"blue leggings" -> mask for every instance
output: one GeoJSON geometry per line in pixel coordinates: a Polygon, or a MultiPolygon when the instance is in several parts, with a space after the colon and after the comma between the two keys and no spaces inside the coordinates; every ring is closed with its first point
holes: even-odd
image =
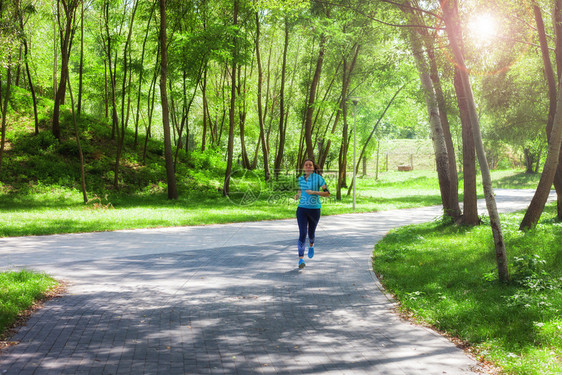
{"type": "Polygon", "coordinates": [[[310,244],[314,244],[315,235],[315,231],[320,218],[321,213],[321,209],[317,208],[308,208],[298,207],[296,213],[297,220],[299,228],[298,253],[300,258],[304,256],[305,243],[307,232],[310,244]]]}

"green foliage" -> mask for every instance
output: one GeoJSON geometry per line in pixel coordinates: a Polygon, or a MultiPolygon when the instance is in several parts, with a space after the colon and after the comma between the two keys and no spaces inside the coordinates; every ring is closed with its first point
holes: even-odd
{"type": "Polygon", "coordinates": [[[189,166],[194,169],[199,170],[205,170],[219,175],[223,173],[226,168],[226,163],[220,152],[220,150],[207,148],[205,151],[201,151],[197,150],[190,153],[189,156],[189,166]]]}
{"type": "Polygon", "coordinates": [[[376,245],[374,253],[374,268],[385,286],[398,298],[402,310],[410,313],[417,318],[466,341],[476,349],[482,359],[490,360],[504,368],[507,373],[520,374],[558,374],[562,369],[559,359],[562,352],[561,320],[562,306],[562,247],[562,225],[547,218],[555,216],[555,206],[549,205],[544,213],[545,219],[534,229],[528,232],[522,232],[517,229],[522,213],[501,216],[512,276],[510,285],[499,284],[495,263],[492,235],[488,224],[475,227],[460,227],[438,221],[394,230],[376,245]]]}
{"type": "Polygon", "coordinates": [[[24,270],[17,272],[4,272],[0,273],[0,338],[10,326],[15,323],[17,318],[24,310],[28,309],[39,299],[43,298],[47,292],[57,285],[56,281],[44,274],[40,274],[24,270]]]}
{"type": "Polygon", "coordinates": [[[59,145],[59,141],[54,136],[51,132],[45,132],[40,133],[37,135],[30,133],[16,133],[11,140],[14,146],[14,151],[23,155],[25,154],[32,155],[42,155],[51,153],[57,149],[59,145]]]}

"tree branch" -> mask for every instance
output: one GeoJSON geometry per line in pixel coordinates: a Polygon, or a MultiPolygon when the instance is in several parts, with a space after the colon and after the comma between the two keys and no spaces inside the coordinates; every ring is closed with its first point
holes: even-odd
{"type": "MultiPolygon", "coordinates": [[[[443,28],[423,25],[395,24],[380,20],[360,10],[350,6],[344,4],[340,4],[327,1],[313,0],[315,2],[319,4],[329,5],[336,6],[344,8],[351,10],[372,20],[376,22],[387,26],[403,28],[419,28],[437,30],[446,30],[443,28]]],[[[430,12],[417,8],[401,5],[388,0],[381,0],[395,5],[399,5],[404,8],[408,8],[418,10],[418,11],[430,14],[440,19],[442,18],[430,12]]]]}

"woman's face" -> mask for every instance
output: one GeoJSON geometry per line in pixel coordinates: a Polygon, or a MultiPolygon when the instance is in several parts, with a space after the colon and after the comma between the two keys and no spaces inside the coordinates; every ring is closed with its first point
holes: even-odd
{"type": "Polygon", "coordinates": [[[306,161],[305,162],[303,168],[305,173],[307,174],[311,174],[314,170],[314,165],[312,161],[308,160],[306,161]]]}

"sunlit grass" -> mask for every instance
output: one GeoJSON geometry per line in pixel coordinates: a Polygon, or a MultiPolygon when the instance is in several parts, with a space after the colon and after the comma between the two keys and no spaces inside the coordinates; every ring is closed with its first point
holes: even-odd
{"type": "Polygon", "coordinates": [[[39,274],[23,270],[16,272],[4,272],[0,273],[0,336],[8,328],[15,323],[20,313],[33,305],[37,299],[43,298],[48,291],[57,285],[56,281],[44,274],[39,274]]]}
{"type": "MultiPolygon", "coordinates": [[[[385,286],[400,302],[401,309],[424,321],[469,343],[476,348],[480,356],[501,366],[509,374],[560,374],[562,369],[562,223],[549,219],[540,223],[537,228],[525,233],[517,230],[523,214],[501,215],[512,279],[511,284],[503,285],[498,282],[492,236],[489,224],[473,227],[458,227],[436,222],[396,229],[376,245],[374,253],[374,268],[385,286]]],[[[545,217],[555,217],[555,207],[551,205],[546,208],[545,217]]]]}
{"type": "MultiPolygon", "coordinates": [[[[231,198],[223,197],[218,191],[201,193],[193,192],[182,194],[177,201],[167,200],[164,184],[159,191],[144,191],[133,194],[122,194],[110,193],[100,197],[90,194],[91,203],[84,205],[80,191],[63,187],[38,184],[29,188],[25,192],[11,193],[8,189],[0,190],[0,209],[2,213],[0,221],[0,237],[118,230],[127,229],[199,225],[293,218],[298,204],[293,199],[297,187],[291,176],[285,177],[284,184],[262,184],[259,180],[237,185],[240,191],[233,190],[231,198]],[[253,190],[250,195],[245,195],[246,191],[253,190]]],[[[347,196],[347,189],[342,189],[342,200],[337,202],[335,182],[330,180],[331,198],[323,199],[323,215],[328,215],[421,207],[441,204],[437,177],[435,171],[415,171],[411,172],[389,172],[381,174],[378,180],[371,178],[357,178],[356,210],[352,208],[352,195],[347,196]]],[[[517,171],[497,172],[502,180],[518,175],[517,171]]],[[[516,187],[511,181],[509,187],[516,187]]]]}

